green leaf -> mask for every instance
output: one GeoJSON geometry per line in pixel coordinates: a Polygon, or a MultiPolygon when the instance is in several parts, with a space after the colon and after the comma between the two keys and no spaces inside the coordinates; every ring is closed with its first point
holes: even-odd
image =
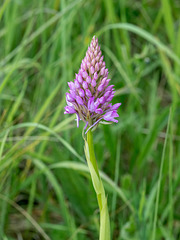
{"type": "Polygon", "coordinates": [[[110,227],[109,216],[107,204],[107,198],[105,198],[105,201],[104,199],[102,210],[100,212],[100,220],[101,218],[100,223],[100,240],[110,240],[110,227]]]}
{"type": "Polygon", "coordinates": [[[87,161],[91,176],[94,188],[97,195],[102,194],[103,192],[103,190],[102,183],[95,170],[90,160],[90,159],[89,149],[87,141],[85,141],[85,153],[87,161]]]}

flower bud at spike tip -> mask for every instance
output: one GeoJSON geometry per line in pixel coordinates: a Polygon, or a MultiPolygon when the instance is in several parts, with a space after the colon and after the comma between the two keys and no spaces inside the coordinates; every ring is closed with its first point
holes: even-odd
{"type": "Polygon", "coordinates": [[[77,117],[77,126],[79,126],[79,120],[85,121],[86,127],[89,126],[88,130],[92,128],[103,120],[110,122],[119,122],[115,118],[119,117],[117,110],[122,103],[117,103],[113,105],[109,102],[114,98],[114,92],[113,85],[108,86],[110,79],[108,79],[108,69],[106,68],[100,48],[98,44],[98,39],[94,36],[83,60],[82,59],[81,67],[77,75],[76,74],[74,82],[67,82],[70,89],[66,96],[67,105],[64,114],[72,114],[76,113],[77,117]]]}

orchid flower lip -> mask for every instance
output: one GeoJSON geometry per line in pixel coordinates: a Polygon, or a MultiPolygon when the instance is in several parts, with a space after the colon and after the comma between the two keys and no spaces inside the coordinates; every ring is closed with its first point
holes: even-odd
{"type": "Polygon", "coordinates": [[[95,127],[102,120],[109,122],[119,122],[115,118],[119,117],[117,111],[121,103],[117,103],[113,105],[110,103],[114,96],[114,85],[108,85],[110,81],[110,78],[108,78],[108,70],[103,59],[104,59],[98,43],[98,40],[94,35],[84,58],[82,61],[79,71],[75,76],[74,81],[68,81],[69,91],[66,95],[66,100],[67,104],[64,114],[77,114],[77,127],[79,127],[79,121],[81,120],[85,122],[85,130],[89,125],[89,127],[86,133],[91,129],[95,127]]]}

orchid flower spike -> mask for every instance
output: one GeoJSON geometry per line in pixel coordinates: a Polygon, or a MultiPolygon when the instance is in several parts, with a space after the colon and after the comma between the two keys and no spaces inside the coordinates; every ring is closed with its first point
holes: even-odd
{"type": "Polygon", "coordinates": [[[64,114],[77,114],[77,127],[79,127],[79,120],[83,120],[86,124],[85,128],[89,127],[87,131],[94,127],[99,123],[102,123],[104,119],[107,123],[118,122],[115,118],[119,117],[117,110],[122,103],[117,103],[113,105],[110,103],[114,96],[114,85],[108,85],[110,81],[108,77],[108,70],[105,65],[103,58],[102,53],[98,44],[98,39],[94,36],[92,39],[91,43],[87,50],[85,58],[82,60],[81,67],[73,82],[68,82],[69,88],[70,88],[68,93],[66,93],[66,100],[67,104],[64,114]]]}

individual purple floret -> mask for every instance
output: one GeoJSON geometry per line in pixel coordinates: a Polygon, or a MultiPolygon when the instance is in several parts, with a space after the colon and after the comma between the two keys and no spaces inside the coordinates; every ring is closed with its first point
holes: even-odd
{"type": "Polygon", "coordinates": [[[117,103],[113,105],[109,102],[114,98],[114,85],[110,85],[108,86],[110,79],[108,79],[108,70],[105,66],[105,62],[103,61],[103,57],[98,44],[98,39],[94,36],[88,49],[85,58],[82,60],[81,67],[73,82],[68,82],[69,88],[70,88],[69,93],[66,93],[66,97],[67,105],[64,114],[72,114],[76,113],[77,117],[77,127],[79,127],[79,120],[83,120],[86,124],[85,128],[89,127],[87,131],[92,128],[99,123],[104,123],[103,120],[110,122],[119,122],[115,118],[119,117],[117,110],[122,103],[117,103]]]}

